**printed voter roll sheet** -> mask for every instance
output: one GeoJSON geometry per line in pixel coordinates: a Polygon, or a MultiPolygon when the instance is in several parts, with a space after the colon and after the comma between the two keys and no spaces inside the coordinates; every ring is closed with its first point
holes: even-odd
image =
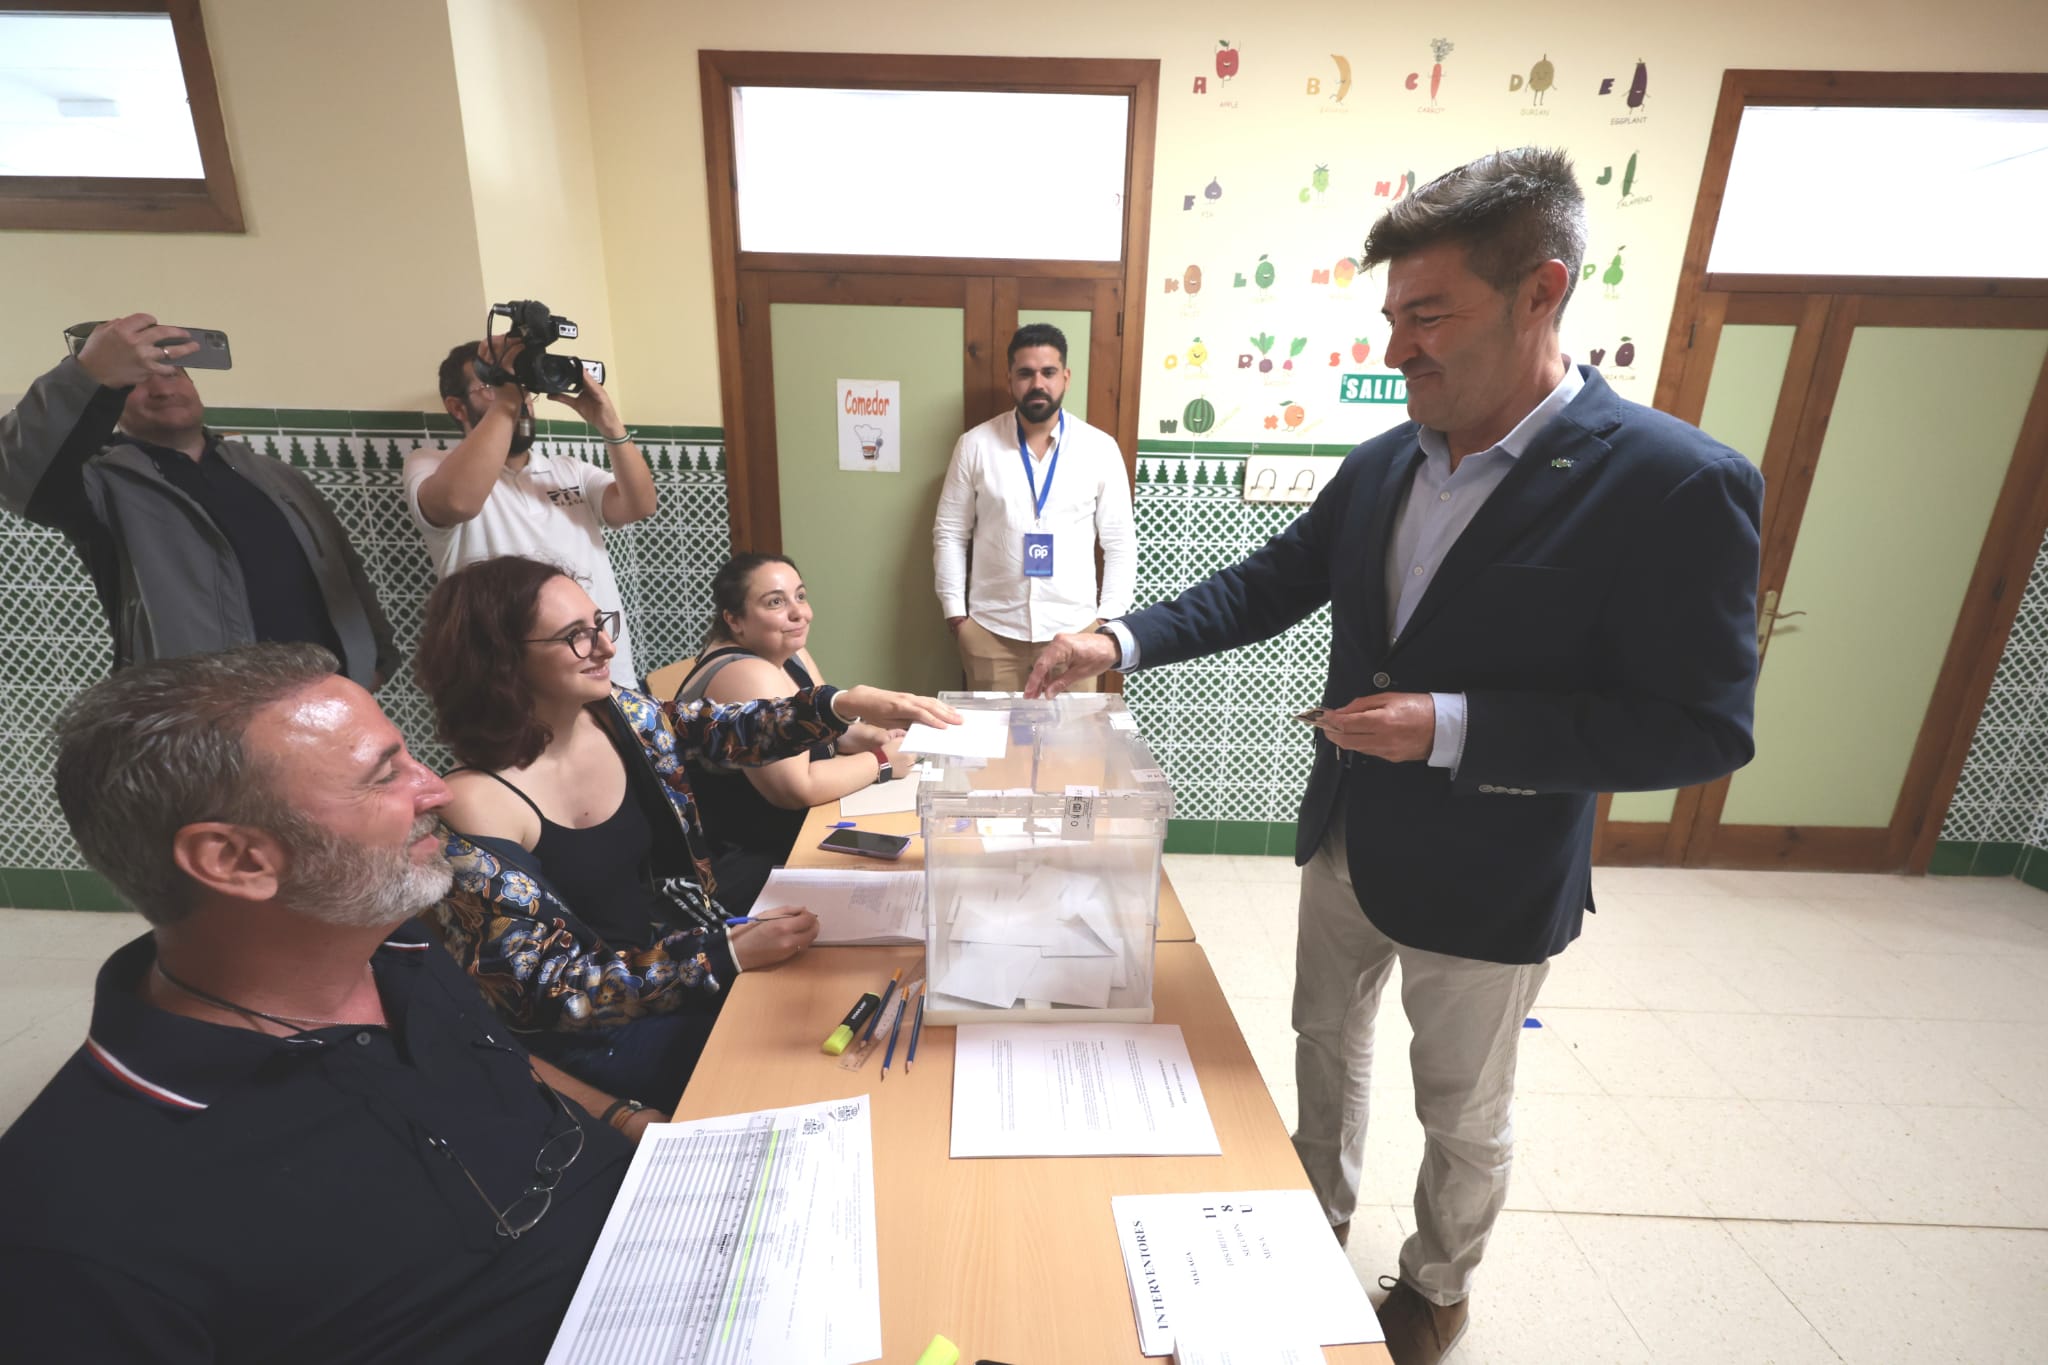
{"type": "Polygon", "coordinates": [[[790,908],[806,908],[820,919],[817,943],[823,945],[911,944],[924,942],[924,873],[916,872],[843,871],[777,868],[771,874],[749,913],[752,918],[768,918],[790,908]]]}
{"type": "Polygon", "coordinates": [[[1178,1024],[1012,1024],[960,1025],[956,1038],[951,1139],[951,1157],[1142,1155],[1220,1155],[1220,1146],[1178,1024]]]}
{"type": "Polygon", "coordinates": [[[1339,1345],[1385,1339],[1362,1284],[1330,1232],[1326,1216],[1312,1191],[1301,1189],[1112,1197],[1111,1201],[1144,1356],[1164,1355],[1177,1350],[1183,1325],[1197,1338],[1220,1336],[1339,1345]]]}
{"type": "Polygon", "coordinates": [[[1010,739],[1009,712],[1005,710],[986,710],[966,709],[960,711],[961,723],[943,728],[917,723],[910,726],[898,748],[904,753],[986,759],[1002,758],[1007,752],[1010,739]]]}
{"type": "Polygon", "coordinates": [[[606,1365],[624,1360],[733,1365],[766,1360],[852,1365],[882,1356],[869,1097],[865,1096],[725,1117],[648,1126],[547,1358],[549,1365],[606,1365]]]}

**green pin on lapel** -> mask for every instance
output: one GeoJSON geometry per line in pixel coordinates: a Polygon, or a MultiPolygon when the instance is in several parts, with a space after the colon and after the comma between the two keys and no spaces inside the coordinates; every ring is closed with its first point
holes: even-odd
{"type": "Polygon", "coordinates": [[[1571,458],[1559,457],[1551,460],[1551,467],[1557,469],[1568,469],[1572,467],[1574,462],[1571,458]]]}

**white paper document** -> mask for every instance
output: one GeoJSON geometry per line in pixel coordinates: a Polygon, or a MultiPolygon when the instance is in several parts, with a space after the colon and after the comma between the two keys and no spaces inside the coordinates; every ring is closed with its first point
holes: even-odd
{"type": "Polygon", "coordinates": [[[1111,1200],[1143,1353],[1152,1357],[1180,1350],[1180,1328],[1189,1329],[1190,1361],[1288,1360],[1288,1355],[1235,1353],[1227,1343],[1263,1341],[1283,1349],[1293,1343],[1333,1345],[1382,1341],[1384,1337],[1363,1286],[1334,1237],[1318,1200],[1310,1190],[1255,1190],[1212,1193],[1118,1196],[1111,1200]]]}
{"type": "Polygon", "coordinates": [[[889,782],[877,782],[841,798],[839,802],[839,813],[844,819],[885,814],[914,812],[921,780],[915,776],[903,776],[889,782]]]}
{"type": "Polygon", "coordinates": [[[950,1156],[1220,1155],[1220,1146],[1178,1024],[1016,1024],[960,1025],[956,1042],[950,1156]]]}
{"type": "Polygon", "coordinates": [[[591,1365],[619,1361],[660,1361],[710,1365],[776,1360],[848,1365],[878,1358],[882,1351],[875,1231],[873,1155],[867,1097],[647,1127],[549,1355],[549,1365],[591,1365]]]}
{"type": "Polygon", "coordinates": [[[914,871],[888,872],[819,870],[779,868],[771,873],[750,914],[754,918],[770,916],[783,909],[801,907],[809,910],[820,919],[818,945],[914,944],[924,942],[924,873],[914,871]]]}
{"type": "Polygon", "coordinates": [[[942,729],[921,723],[911,725],[898,749],[906,753],[988,759],[1001,758],[1007,753],[1010,740],[1009,712],[1001,710],[969,710],[961,710],[962,723],[942,729]]]}

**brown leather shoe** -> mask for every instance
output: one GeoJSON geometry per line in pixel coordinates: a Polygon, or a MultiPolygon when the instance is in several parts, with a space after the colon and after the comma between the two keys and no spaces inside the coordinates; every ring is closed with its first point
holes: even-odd
{"type": "Polygon", "coordinates": [[[1404,1282],[1395,1282],[1377,1314],[1386,1338],[1386,1345],[1395,1365],[1436,1365],[1451,1351],[1467,1326],[1469,1299],[1447,1306],[1436,1306],[1404,1282]]]}
{"type": "Polygon", "coordinates": [[[1348,1246],[1349,1219],[1342,1223],[1331,1225],[1331,1229],[1341,1248],[1348,1246]]]}

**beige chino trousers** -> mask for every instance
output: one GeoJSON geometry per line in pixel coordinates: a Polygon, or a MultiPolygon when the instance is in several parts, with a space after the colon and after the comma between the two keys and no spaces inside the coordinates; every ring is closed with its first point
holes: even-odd
{"type": "Polygon", "coordinates": [[[1375,1019],[1382,991],[1396,961],[1401,966],[1401,1000],[1415,1034],[1410,1051],[1415,1107],[1427,1140],[1414,1194],[1415,1233],[1402,1245],[1399,1277],[1439,1306],[1464,1299],[1507,1191],[1513,1146],[1512,1107],[1516,1060],[1523,1023],[1548,972],[1548,964],[1507,965],[1437,954],[1395,944],[1366,919],[1350,877],[1341,800],[1319,851],[1303,870],[1293,1011],[1299,1108],[1294,1147],[1332,1225],[1350,1221],[1357,1202],[1368,1122],[1375,1019]]]}

